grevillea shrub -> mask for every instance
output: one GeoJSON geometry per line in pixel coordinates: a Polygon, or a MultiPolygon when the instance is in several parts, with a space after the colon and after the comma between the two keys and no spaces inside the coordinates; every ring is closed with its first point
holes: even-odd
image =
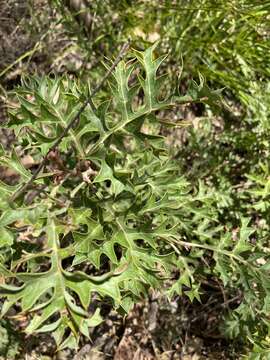
{"type": "Polygon", "coordinates": [[[230,209],[231,199],[199,180],[195,185],[182,173],[179,161],[160,132],[161,123],[174,126],[173,121],[163,121],[163,114],[191,102],[218,103],[220,94],[208,89],[203,80],[198,84],[192,82],[186,95],[166,94],[162,84],[166,76],[159,76],[158,69],[165,57],[154,58],[154,46],[143,52],[133,51],[127,61],[121,60],[113,71],[106,93],[91,97],[91,86],[73,79],[44,77],[27,79],[16,91],[19,105],[10,112],[10,120],[7,126],[15,131],[18,141],[13,151],[1,150],[0,164],[15,173],[12,183],[1,182],[0,221],[2,316],[9,316],[11,308],[27,317],[26,334],[48,332],[52,334],[59,349],[76,346],[80,335],[89,336],[89,328],[97,326],[102,320],[100,310],[104,301],[122,313],[127,313],[138,300],[154,288],[172,297],[176,294],[200,301],[200,282],[212,275],[223,281],[224,288],[240,291],[239,306],[230,314],[233,333],[233,322],[247,331],[253,342],[266,331],[270,292],[268,254],[264,246],[264,238],[260,238],[253,228],[251,218],[241,217],[225,225],[223,217],[230,209]],[[46,155],[47,162],[33,182],[31,170],[22,165],[22,150],[31,160],[32,172],[36,169],[46,155]],[[53,146],[88,97],[88,104],[55,150],[53,146]]]}

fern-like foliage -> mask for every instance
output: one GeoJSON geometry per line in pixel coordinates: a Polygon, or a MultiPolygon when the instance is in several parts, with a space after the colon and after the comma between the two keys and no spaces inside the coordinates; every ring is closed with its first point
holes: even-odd
{"type": "MultiPolygon", "coordinates": [[[[264,255],[251,240],[255,236],[248,218],[243,218],[236,236],[235,229],[222,226],[220,219],[220,206],[226,207],[226,196],[208,189],[202,182],[195,190],[181,172],[178,160],[172,157],[163,137],[159,135],[159,114],[189,101],[203,101],[210,103],[218,99],[218,92],[211,92],[202,82],[198,85],[193,83],[187,95],[163,94],[161,90],[162,77],[157,74],[164,57],[155,59],[155,45],[144,52],[135,51],[127,62],[121,61],[113,73],[110,99],[94,98],[81,114],[79,122],[72,128],[56,150],[50,153],[46,167],[39,175],[30,189],[14,203],[10,202],[11,195],[31,178],[31,172],[23,166],[17,148],[10,153],[1,151],[0,164],[13,169],[18,175],[13,185],[1,182],[0,216],[1,274],[3,278],[0,285],[5,302],[2,307],[2,316],[6,315],[12,306],[20,304],[21,311],[29,317],[26,333],[51,332],[55,339],[58,349],[77,346],[80,333],[89,337],[89,328],[101,323],[100,309],[104,301],[109,301],[117,310],[128,312],[136,301],[151,288],[163,288],[171,297],[176,293],[200,300],[200,278],[210,272],[221,278],[225,286],[234,286],[243,289],[243,304],[255,305],[254,316],[266,310],[258,296],[269,297],[269,281],[267,277],[267,266],[261,266],[256,260],[264,255]],[[201,261],[204,257],[210,260],[209,269],[201,270],[201,261]]],[[[88,87],[68,78],[54,79],[45,77],[25,80],[24,85],[16,90],[20,106],[11,112],[9,127],[15,130],[23,148],[33,159],[33,167],[38,164],[78,111],[88,92],[88,87]]]]}

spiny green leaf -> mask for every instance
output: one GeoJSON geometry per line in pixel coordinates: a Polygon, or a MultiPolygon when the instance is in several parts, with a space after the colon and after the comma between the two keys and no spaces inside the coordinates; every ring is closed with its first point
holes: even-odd
{"type": "Polygon", "coordinates": [[[9,246],[11,246],[13,243],[13,236],[11,232],[3,228],[0,228],[0,247],[9,246]]]}

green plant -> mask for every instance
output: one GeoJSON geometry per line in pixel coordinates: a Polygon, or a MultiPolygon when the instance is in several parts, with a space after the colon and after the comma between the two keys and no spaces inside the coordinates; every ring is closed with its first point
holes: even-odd
{"type": "Polygon", "coordinates": [[[210,105],[219,101],[219,92],[210,91],[201,78],[200,85],[192,82],[186,96],[164,94],[162,87],[163,77],[158,76],[158,69],[165,57],[154,58],[155,45],[144,52],[133,51],[128,62],[121,60],[115,69],[110,84],[110,96],[91,97],[91,86],[68,78],[54,79],[48,77],[27,79],[16,91],[20,106],[11,111],[9,124],[20,140],[20,145],[31,158],[33,167],[38,166],[46,156],[43,170],[34,177],[23,165],[16,149],[9,153],[2,150],[0,164],[14,170],[18,175],[13,185],[1,182],[1,215],[0,219],[1,247],[1,291],[5,301],[2,306],[2,316],[9,315],[9,308],[20,305],[21,311],[29,320],[25,333],[52,332],[58,349],[77,346],[80,334],[89,337],[89,329],[102,321],[100,310],[105,301],[121,312],[128,312],[136,301],[151,288],[160,288],[171,297],[176,293],[200,301],[200,282],[210,276],[216,276],[222,280],[226,289],[239,289],[238,298],[240,305],[232,316],[238,315],[242,320],[239,325],[245,328],[252,340],[259,331],[263,335],[267,326],[267,303],[269,298],[268,255],[263,246],[264,239],[259,238],[251,225],[251,219],[240,214],[234,221],[223,223],[222,216],[231,206],[230,197],[202,182],[190,183],[181,171],[178,160],[160,134],[163,112],[175,109],[183,104],[202,101],[210,105]],[[80,117],[55,149],[54,145],[70,122],[77,118],[80,111],[80,117]],[[83,109],[81,104],[87,100],[87,105],[83,109]],[[255,320],[260,313],[261,323],[255,320]]]}
{"type": "Polygon", "coordinates": [[[2,320],[0,324],[0,332],[1,336],[0,341],[0,357],[6,359],[14,359],[19,354],[20,340],[17,335],[18,335],[11,326],[8,321],[2,320]]]}
{"type": "MultiPolygon", "coordinates": [[[[136,52],[136,56],[145,72],[145,78],[140,77],[140,84],[136,82],[131,88],[128,84],[132,72],[137,64],[120,62],[114,73],[115,82],[112,86],[114,112],[109,111],[109,101],[101,102],[84,109],[79,123],[62,142],[57,151],[51,152],[47,171],[39,176],[34,189],[12,209],[9,200],[10,195],[31,179],[31,173],[24,168],[14,149],[10,157],[2,153],[1,164],[13,168],[20,176],[17,184],[12,186],[1,183],[2,192],[1,243],[2,248],[12,245],[10,256],[3,253],[3,260],[11,266],[2,268],[3,277],[10,280],[1,286],[6,292],[7,299],[2,308],[2,314],[6,313],[10,307],[20,301],[23,312],[36,314],[25,331],[54,331],[59,346],[68,326],[72,332],[62,346],[76,342],[77,329],[88,337],[88,327],[97,325],[101,320],[98,307],[92,317],[87,313],[92,293],[111,298],[117,308],[121,307],[127,311],[132,305],[134,298],[139,297],[145,287],[158,285],[160,275],[167,273],[173,264],[173,257],[165,248],[156,246],[158,239],[170,242],[169,227],[175,236],[174,224],[176,219],[168,213],[174,213],[186,196],[187,184],[166,154],[160,136],[141,133],[140,128],[147,118],[151,120],[156,111],[192,100],[190,96],[181,98],[176,96],[160,101],[159,96],[160,79],[156,75],[157,69],[165,57],[153,60],[153,48],[143,53],[136,52]],[[140,86],[144,92],[144,104],[133,109],[132,101],[140,86]],[[18,230],[28,227],[24,241],[18,238],[18,230]],[[45,195],[41,201],[36,192],[40,186],[45,195]],[[67,269],[62,265],[69,259],[67,269]],[[91,276],[91,272],[102,273],[91,276]],[[167,215],[160,213],[163,208],[167,215]]],[[[55,79],[44,78],[29,80],[16,92],[21,106],[13,113],[9,125],[21,138],[22,144],[36,161],[50,149],[70,120],[79,111],[86,88],[81,90],[76,82],[68,79],[55,79]]],[[[202,84],[196,87],[199,96],[205,91],[202,84]]]]}

